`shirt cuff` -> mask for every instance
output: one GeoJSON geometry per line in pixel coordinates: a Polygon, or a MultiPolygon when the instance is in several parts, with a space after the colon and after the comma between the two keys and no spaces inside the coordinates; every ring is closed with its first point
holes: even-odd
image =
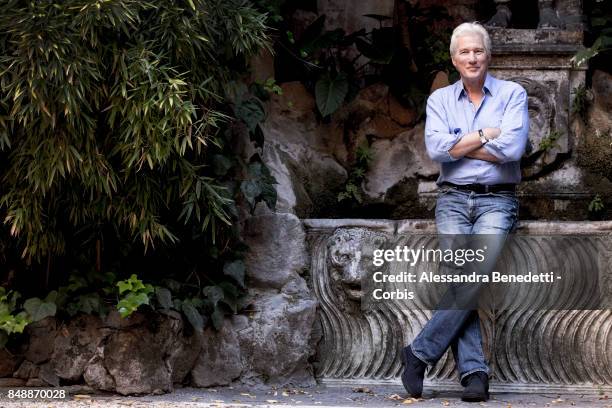
{"type": "Polygon", "coordinates": [[[464,135],[465,134],[451,134],[453,137],[453,139],[449,140],[445,145],[444,149],[442,150],[446,151],[449,161],[457,161],[461,159],[463,157],[459,157],[455,158],[451,155],[449,151],[459,142],[464,135]]]}
{"type": "Polygon", "coordinates": [[[499,146],[498,146],[492,141],[483,145],[486,151],[500,160],[500,164],[506,161],[506,157],[505,156],[502,152],[499,146]]]}

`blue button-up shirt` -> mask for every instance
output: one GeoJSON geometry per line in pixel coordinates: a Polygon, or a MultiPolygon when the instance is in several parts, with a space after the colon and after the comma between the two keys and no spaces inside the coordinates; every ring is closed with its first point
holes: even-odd
{"type": "Polygon", "coordinates": [[[528,138],[529,125],[528,104],[526,91],[518,84],[510,81],[500,80],[488,74],[483,87],[484,96],[479,107],[475,111],[460,80],[451,85],[437,90],[431,94],[427,101],[425,135],[425,143],[429,155],[433,160],[442,163],[438,184],[446,181],[456,184],[468,184],[475,183],[488,185],[506,183],[519,183],[521,178],[520,160],[525,150],[528,138]],[[448,152],[464,135],[488,127],[501,129],[501,136],[484,145],[485,149],[501,161],[496,163],[470,158],[453,158],[448,152]]]}

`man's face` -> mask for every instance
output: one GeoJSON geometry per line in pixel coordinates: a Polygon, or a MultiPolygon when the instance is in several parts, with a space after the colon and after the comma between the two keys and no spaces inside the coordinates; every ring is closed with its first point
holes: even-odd
{"type": "Polygon", "coordinates": [[[489,63],[489,58],[486,53],[483,41],[480,35],[474,34],[468,34],[457,38],[457,47],[455,53],[452,57],[452,62],[459,73],[462,79],[473,81],[485,78],[489,63]]]}

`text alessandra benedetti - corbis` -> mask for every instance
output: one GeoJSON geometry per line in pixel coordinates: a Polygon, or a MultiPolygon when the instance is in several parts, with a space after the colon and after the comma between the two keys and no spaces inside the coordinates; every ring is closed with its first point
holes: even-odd
{"type": "MultiPolygon", "coordinates": [[[[476,272],[459,274],[437,274],[432,272],[412,273],[404,272],[397,274],[386,274],[382,272],[375,272],[372,276],[374,283],[414,283],[418,282],[425,283],[551,283],[555,280],[555,276],[554,272],[542,273],[537,274],[530,271],[524,274],[503,274],[497,271],[493,271],[490,275],[484,274],[477,274],[476,272]]],[[[556,279],[562,279],[558,275],[556,279]]]]}

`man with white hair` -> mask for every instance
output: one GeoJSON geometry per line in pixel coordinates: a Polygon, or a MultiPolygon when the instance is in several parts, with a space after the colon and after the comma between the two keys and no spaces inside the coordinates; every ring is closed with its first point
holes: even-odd
{"type": "MultiPolygon", "coordinates": [[[[428,155],[442,166],[437,183],[439,190],[436,208],[436,223],[438,234],[454,235],[491,234],[500,247],[507,234],[515,228],[518,215],[518,201],[516,197],[516,186],[521,180],[520,160],[526,148],[529,126],[529,121],[526,91],[517,83],[496,79],[487,72],[491,57],[491,41],[485,29],[479,23],[464,23],[455,28],[451,37],[450,50],[453,65],[460,74],[460,81],[433,92],[427,101],[425,139],[428,155]]],[[[414,397],[421,396],[426,366],[435,364],[450,346],[454,355],[461,383],[465,387],[462,397],[463,401],[486,401],[488,397],[488,367],[484,358],[478,313],[474,308],[459,308],[451,310],[436,310],[427,325],[402,352],[403,371],[402,382],[407,391],[414,397]]]]}

